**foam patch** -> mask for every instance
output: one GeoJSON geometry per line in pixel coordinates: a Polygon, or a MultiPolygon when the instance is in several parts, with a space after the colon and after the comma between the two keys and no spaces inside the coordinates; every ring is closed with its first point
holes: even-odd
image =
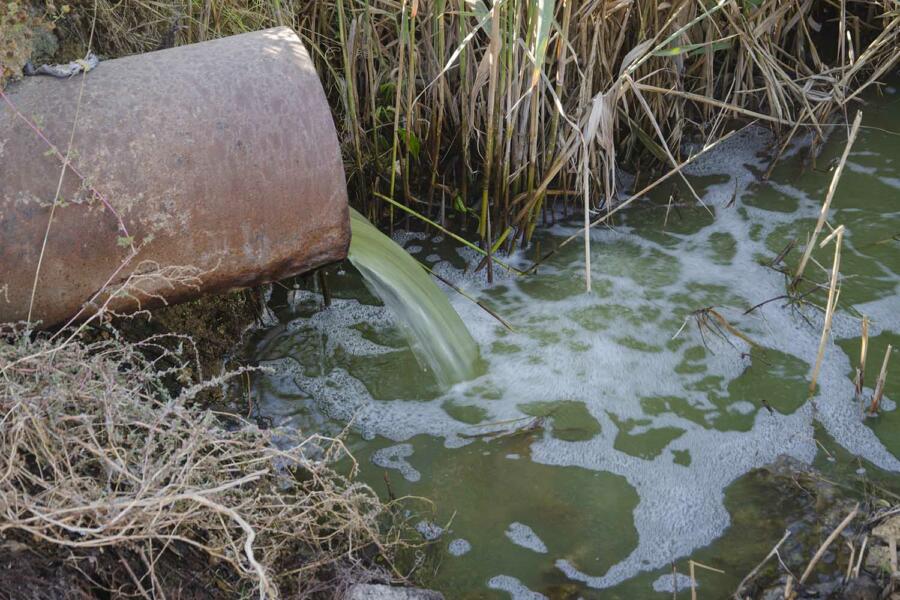
{"type": "MultiPolygon", "coordinates": [[[[719,538],[731,521],[723,503],[725,488],[739,477],[786,454],[808,463],[816,456],[815,419],[839,445],[884,470],[900,472],[900,462],[863,422],[850,377],[852,362],[836,344],[828,343],[815,397],[806,400],[806,387],[821,336],[821,313],[769,301],[747,315],[745,309],[786,293],[784,276],[759,264],[759,256],[773,257],[765,238],[778,227],[818,216],[821,200],[792,185],[773,183],[768,191],[798,204],[792,213],[751,206],[759,175],[768,164],[757,155],[772,138],[763,128],[749,128],[685,170],[693,176],[716,176],[719,182],[707,188],[702,199],[716,217],[689,235],[642,224],[643,212],[628,213],[625,224],[615,229],[591,229],[593,294],[583,293],[583,261],[580,241],[574,242],[530,278],[518,278],[495,265],[495,284],[488,288],[485,272],[462,271],[450,259],[436,263],[435,272],[474,298],[485,301],[514,325],[511,333],[478,306],[444,287],[488,362],[485,376],[457,385],[433,399],[421,401],[376,400],[340,360],[325,373],[313,373],[296,361],[277,359],[264,363],[277,369],[266,384],[282,391],[285,401],[270,393],[261,400],[261,411],[282,416],[280,424],[290,424],[295,417],[280,404],[301,393],[313,399],[320,414],[354,426],[366,439],[379,435],[400,444],[374,454],[378,465],[429,478],[427,468],[420,474],[406,462],[413,450],[406,440],[421,434],[443,438],[449,449],[471,443],[474,427],[449,416],[444,405],[480,407],[489,422],[517,422],[530,417],[519,407],[539,402],[581,401],[600,429],[592,438],[569,441],[546,434],[530,446],[532,462],[610,472],[624,478],[641,498],[633,515],[638,546],[602,574],[559,557],[552,557],[561,574],[593,588],[609,588],[642,572],[662,568],[719,538]],[[616,440],[630,422],[632,437],[668,428],[684,431],[648,456],[626,452],[616,440]],[[757,397],[746,379],[771,381],[772,397],[757,397]],[[796,399],[794,405],[769,409],[781,393],[796,399]],[[705,308],[710,307],[746,338],[734,335],[705,308]],[[789,358],[789,364],[773,364],[766,352],[789,358]],[[661,410],[645,410],[651,402],[661,410]]],[[[359,332],[361,322],[389,330],[393,317],[382,308],[338,299],[330,309],[287,325],[295,332],[312,331],[326,338],[324,352],[364,359],[399,351],[392,345],[376,343],[359,332]]],[[[900,330],[899,283],[890,293],[854,308],[873,319],[872,332],[900,330]]],[[[499,573],[487,584],[518,598],[543,598],[510,575],[499,573]]],[[[858,336],[859,318],[842,310],[835,317],[833,339],[858,336]]],[[[532,530],[510,519],[508,536],[525,547],[547,549],[532,530]]],[[[579,232],[576,226],[555,225],[550,233],[558,238],[579,232]]],[[[429,241],[420,235],[395,234],[395,238],[425,247],[429,241]]],[[[466,247],[457,254],[473,267],[481,258],[466,247]]],[[[521,254],[506,260],[521,269],[531,265],[521,254]]],[[[885,409],[896,407],[892,399],[884,400],[885,409]]],[[[656,582],[665,590],[665,576],[656,582]]]]}
{"type": "Polygon", "coordinates": [[[514,544],[541,554],[545,554],[549,551],[544,543],[529,526],[514,521],[509,526],[505,534],[514,544]]]}

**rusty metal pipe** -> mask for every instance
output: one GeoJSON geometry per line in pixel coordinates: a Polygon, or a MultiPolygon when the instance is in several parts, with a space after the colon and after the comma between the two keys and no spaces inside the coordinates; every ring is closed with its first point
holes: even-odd
{"type": "Polygon", "coordinates": [[[289,28],[279,28],[103,62],[91,72],[64,80],[33,76],[10,86],[0,107],[0,323],[27,319],[39,258],[41,262],[30,318],[47,326],[93,312],[105,300],[117,312],[182,301],[206,293],[257,285],[307,271],[346,256],[350,238],[346,185],[334,123],[318,77],[300,39],[289,28]],[[67,169],[57,198],[62,162],[49,143],[64,155],[75,122],[71,167],[67,169]]]}

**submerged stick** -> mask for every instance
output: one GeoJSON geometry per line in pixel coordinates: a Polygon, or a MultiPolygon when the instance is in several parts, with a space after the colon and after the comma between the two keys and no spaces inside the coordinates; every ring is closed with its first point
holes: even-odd
{"type": "Polygon", "coordinates": [[[423,268],[433,276],[471,302],[475,304],[511,332],[515,332],[515,330],[509,322],[492,309],[479,300],[475,298],[445,278],[438,274],[431,268],[424,264],[420,263],[423,268]]]}

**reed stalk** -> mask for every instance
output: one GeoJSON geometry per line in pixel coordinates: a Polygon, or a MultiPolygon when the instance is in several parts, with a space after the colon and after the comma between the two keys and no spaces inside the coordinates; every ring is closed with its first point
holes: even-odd
{"type": "MultiPolygon", "coordinates": [[[[388,195],[430,218],[437,218],[440,206],[429,201],[437,190],[458,210],[449,212],[450,224],[460,232],[476,216],[483,248],[493,252],[497,239],[512,227],[498,253],[527,241],[546,213],[548,197],[567,214],[603,207],[612,211],[617,167],[641,172],[682,163],[682,140],[700,137],[709,145],[738,123],[758,119],[791,137],[810,128],[820,145],[828,123],[847,111],[848,105],[900,61],[900,18],[893,4],[850,0],[835,2],[781,2],[777,0],[695,2],[559,0],[259,0],[253,3],[225,0],[163,0],[121,3],[113,0],[74,0],[75,13],[97,10],[97,51],[113,56],[154,49],[173,21],[179,22],[178,44],[288,23],[304,38],[334,108],[346,162],[353,167],[354,202],[366,213],[393,226],[394,210],[366,190],[389,189],[388,195]],[[597,98],[605,99],[608,113],[598,135],[585,147],[581,138],[596,116],[597,98]],[[404,191],[397,194],[397,175],[404,191]]],[[[823,222],[808,244],[807,255],[815,245],[823,222]]],[[[76,31],[84,19],[60,25],[76,31]]],[[[796,275],[801,277],[809,256],[805,257],[796,275]]]]}
{"type": "Polygon", "coordinates": [[[862,118],[862,113],[857,111],[843,153],[835,170],[818,218],[815,227],[807,244],[791,284],[792,289],[800,282],[815,245],[817,238],[825,224],[832,201],[839,181],[851,149],[858,133],[862,118]]]}
{"type": "Polygon", "coordinates": [[[868,348],[869,326],[869,321],[867,317],[864,317],[861,325],[861,338],[860,357],[859,364],[856,371],[855,384],[855,391],[857,400],[861,400],[864,387],[865,377],[865,366],[868,348]]]}
{"type": "Polygon", "coordinates": [[[809,390],[810,394],[814,393],[826,346],[831,330],[831,326],[839,295],[838,283],[842,241],[845,226],[841,225],[820,244],[822,248],[833,239],[835,243],[833,262],[822,333],[820,339],[816,360],[811,379],[809,390]]]}
{"type": "Polygon", "coordinates": [[[888,344],[882,364],[879,376],[877,381],[870,408],[870,414],[874,415],[877,414],[879,409],[881,400],[883,396],[885,383],[886,383],[889,359],[892,351],[892,345],[888,344]]]}

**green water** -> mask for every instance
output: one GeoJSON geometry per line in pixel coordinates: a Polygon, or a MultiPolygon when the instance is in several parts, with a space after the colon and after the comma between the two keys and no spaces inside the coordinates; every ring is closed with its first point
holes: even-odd
{"type": "MultiPolygon", "coordinates": [[[[813,407],[806,393],[823,320],[818,310],[775,300],[746,315],[747,308],[786,293],[784,277],[766,266],[792,238],[801,246],[817,215],[832,174],[804,167],[803,147],[777,167],[770,182],[760,182],[771,140],[762,130],[751,130],[688,174],[714,215],[681,196],[666,216],[671,187],[659,190],[607,228],[593,233],[593,293],[583,293],[582,247],[573,243],[527,279],[501,273],[492,287],[473,268],[479,258],[432,234],[407,233],[397,238],[415,257],[510,321],[511,332],[473,303],[441,285],[469,329],[484,362],[476,376],[447,387],[417,361],[397,320],[348,264],[327,272],[332,307],[322,310],[322,292],[311,284],[272,299],[282,325],[257,333],[249,352],[276,372],[254,381],[255,405],[276,424],[337,434],[352,420],[348,443],[360,463],[362,479],[386,497],[385,475],[394,494],[432,498],[434,509],[422,507],[422,518],[447,528],[430,552],[425,581],[451,598],[668,598],[672,592],[655,591],[674,567],[683,574],[690,558],[726,572],[698,572],[700,598],[724,598],[775,543],[799,508],[751,471],[785,453],[815,465],[853,488],[870,479],[897,491],[900,468],[900,358],[896,349],[885,391],[885,410],[876,418],[864,418],[852,391],[862,314],[872,319],[866,397],[870,396],[887,344],[900,345],[900,136],[882,130],[900,131],[900,96],[896,91],[870,107],[834,201],[829,223],[845,226],[840,303],[813,407]],[[694,312],[709,307],[758,345],[751,345],[694,312]]],[[[806,274],[818,281],[827,281],[832,248],[817,250],[806,274]]],[[[816,163],[823,168],[844,149],[845,133],[833,133],[816,163]]],[[[540,234],[544,251],[578,229],[562,222],[540,234]]],[[[791,267],[799,260],[799,247],[784,260],[791,267]]],[[[510,259],[526,267],[527,255],[510,259]]],[[[824,306],[824,295],[807,299],[824,306]]]]}

